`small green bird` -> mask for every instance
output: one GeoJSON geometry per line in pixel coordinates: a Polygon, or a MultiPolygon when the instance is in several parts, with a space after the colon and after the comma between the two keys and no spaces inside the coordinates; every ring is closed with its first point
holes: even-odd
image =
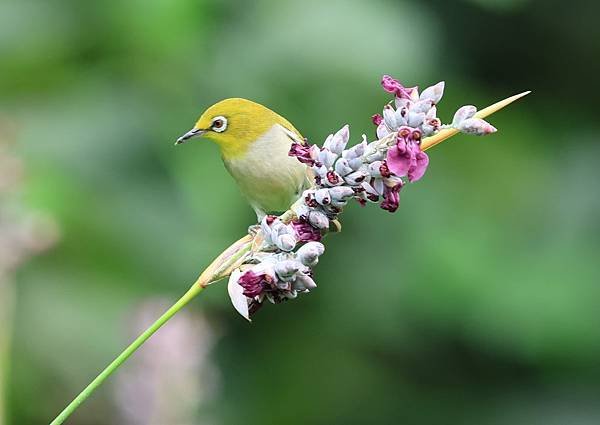
{"type": "Polygon", "coordinates": [[[308,167],[288,155],[292,142],[303,143],[303,138],[299,131],[287,120],[263,105],[241,98],[231,98],[220,101],[208,108],[200,117],[192,129],[177,139],[176,144],[180,144],[194,137],[205,137],[216,143],[220,148],[223,162],[256,213],[259,221],[268,213],[285,211],[296,201],[305,189],[310,187],[311,179],[308,167]]]}

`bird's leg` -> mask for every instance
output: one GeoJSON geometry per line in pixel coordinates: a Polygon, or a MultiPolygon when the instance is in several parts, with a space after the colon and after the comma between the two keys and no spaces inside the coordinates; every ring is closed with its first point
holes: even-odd
{"type": "Polygon", "coordinates": [[[248,234],[253,237],[255,237],[258,232],[259,230],[260,232],[260,224],[266,215],[266,213],[260,208],[254,205],[250,205],[255,212],[257,217],[257,224],[252,225],[248,227],[248,234]]]}
{"type": "Polygon", "coordinates": [[[260,224],[255,224],[249,226],[247,231],[250,236],[255,237],[257,234],[261,229],[261,228],[260,224]]]}

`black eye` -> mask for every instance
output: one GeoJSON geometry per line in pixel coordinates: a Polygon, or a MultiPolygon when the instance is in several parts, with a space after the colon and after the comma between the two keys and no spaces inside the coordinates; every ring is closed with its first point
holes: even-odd
{"type": "Polygon", "coordinates": [[[222,127],[223,125],[223,121],[219,119],[218,119],[213,122],[213,128],[218,129],[222,127]]]}

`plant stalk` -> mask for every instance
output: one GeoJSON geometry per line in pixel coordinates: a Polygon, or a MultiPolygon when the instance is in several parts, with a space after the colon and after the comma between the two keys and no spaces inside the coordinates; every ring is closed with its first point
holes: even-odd
{"type": "Polygon", "coordinates": [[[246,254],[250,251],[252,240],[251,236],[245,236],[225,250],[200,276],[197,280],[183,296],[138,337],[117,357],[86,387],[80,392],[49,425],[60,425],[112,374],[139,348],[160,328],[210,284],[230,274],[232,270],[244,260],[246,254]]]}

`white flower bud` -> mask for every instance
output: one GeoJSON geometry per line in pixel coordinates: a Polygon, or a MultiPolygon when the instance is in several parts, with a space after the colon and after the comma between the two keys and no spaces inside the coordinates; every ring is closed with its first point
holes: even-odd
{"type": "Polygon", "coordinates": [[[315,160],[316,160],[320,151],[320,148],[316,145],[311,145],[310,149],[309,147],[310,157],[315,160]]]}
{"type": "Polygon", "coordinates": [[[412,105],[410,109],[412,112],[419,113],[428,113],[433,106],[433,101],[430,99],[424,99],[426,100],[421,100],[412,105]]]}
{"type": "Polygon", "coordinates": [[[274,220],[270,226],[271,231],[273,235],[278,236],[282,234],[288,233],[287,230],[287,226],[282,221],[277,218],[277,219],[274,220]]]}
{"type": "Polygon", "coordinates": [[[396,97],[394,101],[395,103],[396,109],[408,108],[409,107],[410,101],[409,99],[396,97]]]}
{"type": "Polygon", "coordinates": [[[324,142],[323,143],[323,148],[329,150],[330,150],[329,147],[330,144],[332,139],[333,139],[333,134],[329,134],[326,138],[324,142]]]}
{"type": "Polygon", "coordinates": [[[350,187],[346,186],[336,186],[338,187],[331,188],[329,189],[329,193],[331,197],[332,200],[341,201],[339,200],[344,200],[354,195],[354,191],[350,187]]]}
{"type": "Polygon", "coordinates": [[[413,112],[411,109],[408,114],[408,126],[413,127],[420,127],[422,124],[425,118],[425,113],[419,112],[413,112]]]}
{"type": "Polygon", "coordinates": [[[410,99],[413,103],[418,101],[419,99],[419,94],[418,87],[413,87],[410,93],[410,99]]]}
{"type": "Polygon", "coordinates": [[[311,210],[308,215],[308,219],[311,224],[315,227],[319,229],[328,229],[329,227],[329,220],[327,216],[323,213],[317,210],[311,210]]]}
{"type": "Polygon", "coordinates": [[[346,125],[340,129],[335,135],[328,137],[324,144],[325,148],[336,154],[341,154],[345,147],[349,139],[349,127],[350,126],[346,125]]]}
{"type": "Polygon", "coordinates": [[[294,288],[298,290],[304,290],[309,291],[317,287],[317,286],[313,279],[309,276],[305,274],[301,273],[299,274],[298,274],[295,282],[294,283],[294,288]]]}
{"type": "Polygon", "coordinates": [[[292,260],[285,260],[279,262],[275,264],[274,269],[275,273],[277,274],[278,278],[285,282],[288,282],[294,279],[294,275],[300,270],[301,264],[296,261],[292,260]]]}
{"type": "Polygon", "coordinates": [[[270,225],[267,223],[268,217],[265,217],[261,222],[260,226],[264,236],[264,240],[267,245],[280,247],[279,237],[283,234],[294,233],[289,226],[285,224],[278,219],[277,218],[272,221],[270,225]]]}
{"type": "Polygon", "coordinates": [[[462,132],[467,134],[480,135],[485,135],[496,132],[496,128],[484,120],[477,118],[469,118],[460,122],[457,128],[462,132]]]}
{"type": "Polygon", "coordinates": [[[359,157],[363,155],[364,152],[367,145],[366,141],[366,137],[367,136],[363,135],[363,141],[360,143],[342,152],[342,157],[348,160],[354,159],[359,157]]]}
{"type": "Polygon", "coordinates": [[[380,169],[382,164],[382,161],[378,160],[373,162],[369,164],[367,169],[370,176],[373,177],[381,177],[380,169]]]}
{"type": "Polygon", "coordinates": [[[376,131],[378,140],[379,139],[382,139],[389,134],[390,134],[390,132],[387,127],[384,123],[382,123],[377,126],[377,131],[376,131]]]}
{"type": "Polygon", "coordinates": [[[368,162],[369,163],[374,161],[383,160],[385,157],[384,153],[382,151],[378,150],[376,151],[374,151],[367,156],[364,157],[364,162],[368,162]]]}
{"type": "Polygon", "coordinates": [[[348,164],[348,160],[344,158],[340,158],[336,161],[335,166],[335,170],[339,175],[344,176],[352,172],[353,170],[348,164]]]}
{"type": "Polygon", "coordinates": [[[323,150],[319,152],[317,160],[326,168],[328,169],[332,167],[337,158],[337,155],[332,152],[328,150],[323,150]]]}
{"type": "Polygon", "coordinates": [[[318,203],[322,205],[326,205],[330,203],[331,201],[331,197],[329,191],[329,189],[320,189],[315,192],[315,198],[318,203]]]}
{"type": "Polygon", "coordinates": [[[398,127],[406,125],[407,123],[408,107],[404,107],[396,110],[394,115],[395,117],[396,123],[398,127]]]}
{"type": "Polygon", "coordinates": [[[437,107],[435,106],[433,106],[427,111],[426,116],[426,120],[429,119],[436,119],[437,117],[437,107]]]}
{"type": "Polygon", "coordinates": [[[368,145],[366,135],[362,134],[362,142],[356,145],[352,148],[355,152],[356,153],[356,157],[359,157],[363,155],[368,145]]]}
{"type": "Polygon", "coordinates": [[[384,122],[388,129],[395,130],[398,128],[397,121],[396,123],[395,113],[394,109],[391,106],[387,105],[386,106],[383,111],[384,122]]]}
{"type": "Polygon", "coordinates": [[[361,185],[362,188],[365,189],[366,193],[370,194],[371,195],[378,196],[381,194],[377,192],[377,191],[370,183],[366,182],[362,182],[361,185]]]}
{"type": "Polygon", "coordinates": [[[373,183],[373,187],[377,194],[378,193],[379,195],[383,195],[384,191],[384,183],[382,179],[375,179],[373,183]]]}
{"type": "Polygon", "coordinates": [[[297,257],[300,262],[306,266],[311,267],[315,266],[317,264],[319,256],[323,254],[325,249],[323,243],[311,241],[300,247],[296,253],[297,257]]]}
{"type": "Polygon", "coordinates": [[[278,237],[277,236],[276,243],[277,247],[281,249],[282,251],[286,251],[288,252],[293,250],[296,244],[296,240],[294,236],[291,234],[284,234],[278,237]]]}
{"type": "MultiPolygon", "coordinates": [[[[299,217],[303,217],[307,216],[310,211],[309,207],[303,203],[298,203],[294,205],[292,209],[296,216],[299,217]]],[[[304,199],[304,194],[303,197],[304,199]]]]}
{"type": "Polygon", "coordinates": [[[357,170],[363,165],[363,161],[362,157],[358,157],[360,158],[356,158],[349,161],[348,164],[352,171],[356,171],[357,170]]]}
{"type": "Polygon", "coordinates": [[[443,95],[445,84],[443,80],[435,85],[427,88],[422,92],[420,96],[420,100],[431,100],[435,104],[439,103],[443,95]]]}
{"type": "Polygon", "coordinates": [[[364,181],[367,176],[367,175],[364,171],[360,170],[358,170],[344,177],[344,179],[348,185],[357,185],[364,181]]]}
{"type": "Polygon", "coordinates": [[[272,232],[270,227],[267,223],[267,217],[265,216],[262,220],[260,226],[262,231],[265,238],[268,242],[271,241],[271,236],[272,232]]]}
{"type": "Polygon", "coordinates": [[[421,128],[423,135],[423,137],[427,137],[433,135],[440,128],[441,124],[441,122],[436,118],[432,119],[426,119],[424,123],[421,128]]]}
{"type": "Polygon", "coordinates": [[[322,179],[325,179],[328,171],[328,168],[323,165],[319,167],[313,167],[313,169],[318,176],[322,179]]]}
{"type": "Polygon", "coordinates": [[[466,105],[458,109],[454,115],[452,123],[452,127],[458,128],[459,124],[466,119],[472,118],[477,111],[476,107],[472,105],[466,105]]]}
{"type": "Polygon", "coordinates": [[[342,157],[347,160],[355,159],[357,157],[356,152],[356,151],[353,146],[353,148],[348,149],[343,151],[342,153],[342,157]]]}

